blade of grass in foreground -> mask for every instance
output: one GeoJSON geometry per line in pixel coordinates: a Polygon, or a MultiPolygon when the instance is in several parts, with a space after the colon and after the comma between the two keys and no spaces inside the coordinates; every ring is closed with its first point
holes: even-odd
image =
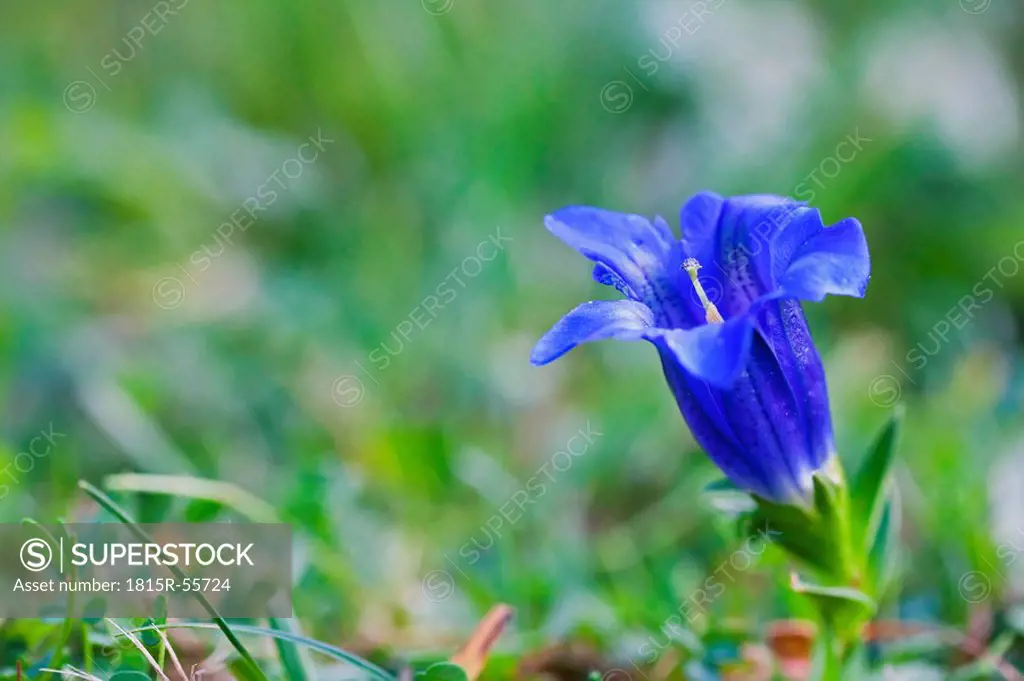
{"type": "MultiPolygon", "coordinates": [[[[182,475],[171,475],[126,473],[113,475],[104,478],[103,485],[107,490],[164,495],[187,499],[200,499],[218,503],[237,512],[253,522],[262,523],[280,523],[285,521],[270,504],[232,483],[182,475]]],[[[353,589],[357,587],[352,574],[342,567],[343,563],[338,552],[321,540],[311,536],[311,548],[310,561],[322,572],[338,582],[339,586],[353,589]]]]}
{"type": "MultiPolygon", "coordinates": [[[[235,635],[232,630],[210,602],[198,591],[191,592],[213,620],[216,625],[242,657],[246,664],[250,666],[254,677],[263,681],[270,681],[250,653],[235,635]]],[[[84,480],[79,482],[79,487],[101,506],[128,527],[130,531],[143,541],[149,543],[154,543],[153,539],[118,505],[104,493],[84,480]]],[[[187,575],[176,566],[167,566],[179,579],[186,579],[187,575]]]]}
{"type": "MultiPolygon", "coordinates": [[[[206,479],[192,476],[126,473],[108,476],[104,480],[104,487],[109,490],[162,495],[215,502],[236,512],[256,523],[282,523],[282,519],[274,507],[242,488],[228,482],[206,479]]],[[[282,665],[293,681],[309,681],[316,678],[315,670],[303,654],[289,641],[278,638],[275,642],[282,665]]],[[[323,542],[314,539],[311,561],[320,570],[338,580],[341,585],[351,585],[350,575],[337,567],[341,562],[339,555],[323,542]]],[[[303,633],[297,621],[290,619],[271,619],[269,623],[272,629],[281,630],[301,637],[303,633]]]]}
{"type": "Polygon", "coordinates": [[[231,483],[183,475],[171,475],[124,473],[104,477],[103,485],[107,490],[140,492],[178,497],[213,501],[233,509],[256,523],[277,523],[282,522],[274,507],[247,491],[231,483]]]}
{"type": "MultiPolygon", "coordinates": [[[[55,669],[60,669],[64,659],[66,648],[69,642],[75,626],[75,620],[69,616],[64,618],[62,625],[61,634],[54,648],[54,653],[49,665],[55,669]]],[[[22,523],[35,527],[49,539],[54,546],[60,542],[47,528],[31,518],[24,518],[22,523]]],[[[69,545],[75,544],[74,537],[66,530],[63,519],[57,519],[58,532],[69,545]]],[[[67,601],[68,605],[67,609],[69,614],[74,612],[75,592],[71,591],[68,595],[67,601]]],[[[77,581],[77,568],[72,562],[69,568],[69,580],[73,583],[77,581]]],[[[49,678],[54,678],[53,673],[49,673],[49,678]]]]}
{"type": "MultiPolygon", "coordinates": [[[[395,681],[395,677],[384,669],[358,656],[336,647],[304,636],[293,634],[289,632],[247,625],[237,625],[233,628],[240,633],[263,635],[285,640],[307,646],[316,651],[333,658],[350,664],[359,668],[382,681],[395,681]]],[[[175,622],[166,624],[160,627],[153,626],[134,629],[131,633],[135,633],[150,629],[167,629],[174,628],[197,629],[213,629],[214,625],[203,623],[175,622]]]]}
{"type": "MultiPolygon", "coordinates": [[[[305,654],[292,642],[279,638],[275,638],[274,643],[282,665],[290,681],[310,681],[316,678],[315,670],[305,654]]],[[[297,627],[293,619],[269,618],[268,623],[272,630],[289,633],[297,636],[301,636],[301,632],[297,627]]]]}

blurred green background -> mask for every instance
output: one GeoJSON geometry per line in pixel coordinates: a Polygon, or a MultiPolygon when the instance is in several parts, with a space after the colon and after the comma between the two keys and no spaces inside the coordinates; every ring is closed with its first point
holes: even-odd
{"type": "MultiPolygon", "coordinates": [[[[905,578],[884,609],[887,616],[963,625],[971,608],[1009,603],[1024,585],[1024,437],[1022,429],[1024,268],[1024,6],[1009,0],[583,2],[166,0],[158,2],[5,3],[0,9],[0,376],[3,382],[0,521],[93,516],[74,484],[128,471],[229,481],[267,503],[300,534],[295,609],[309,632],[328,641],[406,651],[453,650],[489,605],[502,600],[518,609],[517,630],[501,640],[508,651],[583,640],[619,658],[652,661],[667,639],[659,629],[738,548],[730,531],[701,500],[700,489],[716,477],[680,419],[653,351],[644,344],[595,344],[541,370],[527,362],[534,340],[577,302],[616,294],[593,283],[586,262],[543,230],[543,214],[574,202],[674,219],[684,198],[697,191],[782,193],[812,202],[830,222],[856,215],[867,228],[874,275],[866,300],[832,299],[807,310],[829,374],[839,449],[849,462],[861,456],[898,401],[909,409],[898,474],[904,504],[905,578]]],[[[807,614],[785,591],[785,568],[770,552],[740,572],[691,624],[697,634],[721,626],[757,628],[773,618],[807,614]]],[[[128,494],[121,498],[146,519],[228,519],[239,513],[172,497],[128,494]]]]}

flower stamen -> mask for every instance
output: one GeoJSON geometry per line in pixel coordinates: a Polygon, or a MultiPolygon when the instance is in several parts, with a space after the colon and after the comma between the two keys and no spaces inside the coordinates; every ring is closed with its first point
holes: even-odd
{"type": "Polygon", "coordinates": [[[705,318],[707,323],[722,324],[724,320],[714,303],[710,301],[701,283],[698,278],[697,272],[702,267],[698,261],[694,258],[688,258],[683,262],[682,267],[688,274],[696,292],[705,310],[705,318]]]}

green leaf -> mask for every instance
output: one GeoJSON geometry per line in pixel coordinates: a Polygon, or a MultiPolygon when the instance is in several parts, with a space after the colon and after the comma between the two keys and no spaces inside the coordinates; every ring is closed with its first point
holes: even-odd
{"type": "Polygon", "coordinates": [[[756,497],[757,509],[749,516],[749,523],[746,529],[748,536],[753,536],[758,533],[768,537],[792,557],[824,574],[833,574],[840,568],[835,562],[835,552],[827,549],[831,540],[817,514],[811,510],[802,507],[778,504],[756,497]]]}
{"type": "Polygon", "coordinates": [[[868,547],[874,543],[874,535],[880,522],[893,461],[904,414],[903,405],[898,405],[894,410],[892,417],[876,441],[868,455],[851,480],[850,490],[855,520],[862,530],[863,546],[868,547]]]}
{"type": "Polygon", "coordinates": [[[186,504],[183,512],[184,520],[190,523],[196,523],[213,522],[221,512],[223,505],[217,501],[213,501],[202,499],[195,499],[186,504]]]}
{"type": "Polygon", "coordinates": [[[260,677],[254,675],[252,669],[247,665],[243,659],[238,658],[228,661],[228,667],[233,676],[241,681],[261,681],[260,677]]]}
{"type": "Polygon", "coordinates": [[[812,669],[807,678],[823,681],[879,681],[879,676],[872,671],[864,646],[856,646],[848,655],[844,655],[842,651],[836,649],[835,642],[826,636],[819,636],[815,643],[812,660],[812,669]]]}
{"type": "Polygon", "coordinates": [[[282,522],[274,507],[243,489],[231,483],[189,476],[128,473],[109,476],[104,479],[104,487],[112,491],[126,491],[159,495],[168,495],[184,499],[191,499],[209,502],[231,508],[254,522],[261,523],[273,523],[282,522]]]}
{"type": "Polygon", "coordinates": [[[440,662],[432,665],[417,676],[424,681],[468,681],[468,677],[464,669],[459,665],[449,662],[440,662]]]}
{"type": "Polygon", "coordinates": [[[872,593],[876,598],[881,596],[894,579],[898,564],[900,544],[901,514],[900,498],[897,489],[893,486],[884,500],[878,526],[874,534],[873,541],[869,548],[868,559],[869,576],[872,586],[872,593]]]}
{"type": "Polygon", "coordinates": [[[822,586],[801,581],[794,572],[791,578],[791,589],[810,598],[815,604],[826,626],[846,639],[853,632],[857,631],[876,611],[877,605],[871,597],[859,590],[850,587],[838,586],[822,586]]]}
{"type": "Polygon", "coordinates": [[[847,583],[857,574],[863,561],[859,559],[855,561],[851,551],[848,502],[845,488],[824,475],[815,475],[814,480],[814,493],[813,504],[808,506],[776,503],[756,497],[757,510],[749,516],[748,535],[758,531],[790,555],[818,572],[822,578],[830,583],[847,583]]]}
{"type": "Polygon", "coordinates": [[[816,474],[813,479],[815,507],[821,517],[822,531],[829,539],[820,550],[830,552],[829,560],[835,567],[831,576],[838,582],[845,583],[858,573],[864,561],[861,554],[855,559],[851,550],[851,536],[849,500],[845,486],[824,475],[816,474]]]}
{"type": "MultiPolygon", "coordinates": [[[[307,656],[301,651],[293,641],[275,638],[274,643],[287,678],[291,681],[308,681],[316,678],[315,670],[307,656]]],[[[268,622],[270,628],[276,631],[282,631],[301,636],[301,631],[296,619],[288,619],[270,618],[268,622]]]]}

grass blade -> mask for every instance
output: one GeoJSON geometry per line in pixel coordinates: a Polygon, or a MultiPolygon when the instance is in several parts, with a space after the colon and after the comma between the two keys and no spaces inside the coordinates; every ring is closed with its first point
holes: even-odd
{"type": "MultiPolygon", "coordinates": [[[[187,499],[204,500],[218,503],[257,523],[280,523],[284,521],[274,507],[247,491],[231,483],[192,476],[130,473],[109,476],[104,479],[104,487],[110,490],[163,495],[187,499]]],[[[356,585],[351,573],[343,567],[344,563],[338,552],[320,539],[313,537],[311,543],[310,561],[316,568],[335,581],[343,589],[355,589],[356,585]]]]}
{"type": "MultiPolygon", "coordinates": [[[[395,681],[395,677],[384,669],[358,656],[336,647],[304,636],[293,634],[289,632],[247,625],[236,625],[235,630],[239,632],[257,635],[264,635],[289,641],[306,646],[320,653],[355,666],[382,681],[395,681]]],[[[203,623],[175,622],[167,624],[162,628],[213,629],[214,625],[203,623]]],[[[137,632],[160,627],[144,627],[133,631],[137,632]]]]}
{"type": "Polygon", "coordinates": [[[230,483],[183,475],[169,475],[128,473],[108,476],[104,480],[104,486],[107,490],[140,492],[172,496],[182,498],[199,499],[217,502],[238,512],[256,523],[277,523],[281,521],[275,509],[269,504],[247,491],[230,483]]]}
{"type": "MultiPolygon", "coordinates": [[[[246,663],[251,666],[254,677],[263,681],[270,681],[250,653],[234,634],[231,628],[223,618],[201,592],[196,591],[191,592],[213,620],[217,628],[221,630],[230,643],[238,652],[246,663]]],[[[79,482],[79,487],[101,506],[128,527],[131,532],[144,542],[153,543],[153,539],[118,505],[98,488],[83,480],[79,482]]],[[[187,575],[176,566],[167,566],[179,579],[185,579],[187,575]]]]}
{"type": "MultiPolygon", "coordinates": [[[[283,668],[291,681],[311,681],[317,677],[308,659],[293,641],[275,637],[274,642],[283,668]]],[[[292,619],[269,618],[268,622],[270,629],[280,632],[285,632],[297,636],[302,636],[300,632],[292,619]]]]}
{"type": "MultiPolygon", "coordinates": [[[[112,490],[164,495],[180,498],[214,502],[231,509],[253,522],[264,523],[281,523],[282,519],[274,507],[246,490],[231,483],[184,475],[171,475],[127,473],[109,476],[104,479],[104,488],[112,490]]],[[[275,645],[283,667],[294,681],[311,681],[316,675],[308,660],[291,642],[283,639],[275,639],[275,645]]],[[[311,561],[318,569],[338,580],[340,584],[347,585],[352,584],[348,574],[337,570],[336,566],[341,562],[337,555],[321,541],[314,541],[311,561]]],[[[270,628],[302,637],[302,633],[296,621],[274,618],[269,621],[270,628]]]]}

